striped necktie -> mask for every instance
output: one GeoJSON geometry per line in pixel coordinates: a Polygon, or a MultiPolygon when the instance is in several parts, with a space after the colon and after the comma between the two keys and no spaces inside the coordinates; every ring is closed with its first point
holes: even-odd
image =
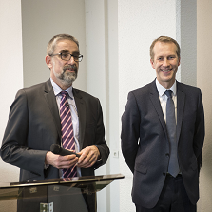
{"type": "MultiPolygon", "coordinates": [[[[72,124],[70,108],[67,101],[67,95],[68,95],[67,91],[61,91],[62,98],[60,104],[60,113],[61,123],[62,141],[63,147],[66,149],[75,151],[75,144],[73,132],[73,128],[72,124]]],[[[68,169],[63,169],[63,178],[69,178],[76,177],[77,175],[76,165],[73,166],[68,169]]]]}

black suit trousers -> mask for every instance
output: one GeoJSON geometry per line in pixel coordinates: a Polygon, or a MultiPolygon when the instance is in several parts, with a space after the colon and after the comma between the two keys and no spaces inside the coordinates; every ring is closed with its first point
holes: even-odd
{"type": "Polygon", "coordinates": [[[164,187],[161,194],[158,202],[155,207],[150,209],[142,207],[143,206],[137,205],[136,206],[136,212],[195,212],[197,211],[196,207],[196,203],[194,206],[191,202],[188,197],[183,184],[183,180],[182,175],[179,175],[175,178],[170,175],[167,175],[165,180],[164,187]]]}

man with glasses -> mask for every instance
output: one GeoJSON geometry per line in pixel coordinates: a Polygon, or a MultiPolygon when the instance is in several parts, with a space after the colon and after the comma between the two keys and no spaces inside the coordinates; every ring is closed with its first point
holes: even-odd
{"type": "MultiPolygon", "coordinates": [[[[98,99],[85,92],[79,90],[72,87],[72,84],[77,77],[80,62],[82,61],[83,57],[80,53],[78,41],[73,36],[66,34],[55,35],[48,43],[46,61],[48,67],[50,71],[50,78],[47,82],[19,90],[11,107],[10,116],[3,140],[1,151],[1,156],[4,161],[21,168],[20,169],[20,181],[52,179],[62,177],[70,177],[93,176],[95,169],[105,164],[109,154],[109,150],[106,144],[102,108],[98,99]],[[77,152],[80,156],[73,155],[62,156],[55,154],[50,151],[50,145],[57,144],[73,152],[77,152]],[[62,118],[64,112],[68,114],[62,118]],[[63,143],[66,137],[67,144],[63,143]]],[[[90,208],[89,211],[95,211],[90,208]]]]}

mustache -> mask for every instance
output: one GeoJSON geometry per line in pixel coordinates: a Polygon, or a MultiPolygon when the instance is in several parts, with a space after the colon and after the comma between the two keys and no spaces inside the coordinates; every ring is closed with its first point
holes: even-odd
{"type": "Polygon", "coordinates": [[[64,66],[63,71],[66,72],[66,70],[71,70],[75,72],[76,73],[77,73],[77,69],[76,65],[66,65],[68,66],[64,66]]]}

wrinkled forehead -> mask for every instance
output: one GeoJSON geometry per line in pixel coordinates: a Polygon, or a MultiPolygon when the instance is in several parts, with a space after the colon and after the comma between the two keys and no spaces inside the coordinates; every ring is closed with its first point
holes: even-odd
{"type": "Polygon", "coordinates": [[[79,50],[78,46],[74,41],[67,39],[58,39],[54,44],[53,49],[54,53],[56,51],[71,52],[79,52],[79,50]]]}

